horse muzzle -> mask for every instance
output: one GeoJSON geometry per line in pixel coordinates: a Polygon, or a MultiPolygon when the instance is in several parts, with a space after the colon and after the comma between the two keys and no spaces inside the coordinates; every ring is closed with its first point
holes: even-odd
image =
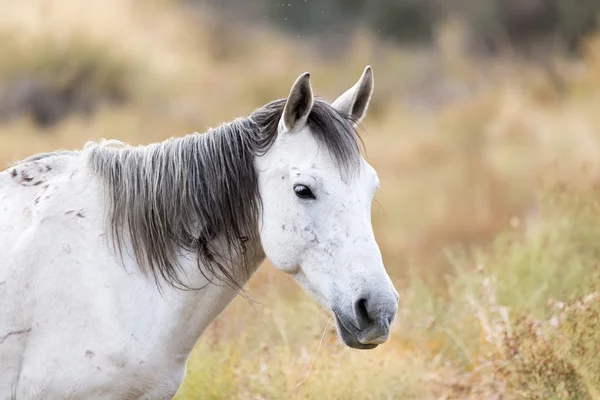
{"type": "Polygon", "coordinates": [[[365,297],[361,297],[356,300],[353,305],[352,312],[343,312],[334,308],[333,311],[337,326],[339,335],[344,343],[351,348],[360,349],[372,349],[385,342],[389,339],[391,330],[391,325],[395,318],[397,311],[398,298],[396,292],[394,297],[383,299],[376,299],[365,297]]]}

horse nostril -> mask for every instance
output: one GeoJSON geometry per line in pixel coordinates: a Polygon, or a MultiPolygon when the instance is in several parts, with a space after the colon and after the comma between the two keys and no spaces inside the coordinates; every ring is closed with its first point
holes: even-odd
{"type": "Polygon", "coordinates": [[[359,329],[365,329],[374,321],[370,317],[367,308],[367,299],[361,298],[355,302],[354,306],[354,310],[356,318],[357,318],[358,324],[359,329]]]}
{"type": "Polygon", "coordinates": [[[388,325],[389,326],[391,326],[395,318],[395,314],[391,314],[393,315],[389,315],[387,319],[388,325]]]}

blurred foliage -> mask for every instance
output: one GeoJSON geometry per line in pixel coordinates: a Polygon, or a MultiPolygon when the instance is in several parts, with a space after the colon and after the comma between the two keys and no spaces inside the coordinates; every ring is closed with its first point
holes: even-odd
{"type": "Polygon", "coordinates": [[[279,2],[275,0],[268,0],[266,13],[280,26],[286,30],[303,34],[346,34],[358,26],[367,27],[383,37],[401,41],[410,41],[431,40],[434,18],[431,0],[343,0],[321,1],[297,1],[279,2]]]}
{"type": "Polygon", "coordinates": [[[382,38],[402,43],[431,43],[436,26],[443,20],[451,16],[458,17],[471,28],[475,44],[489,50],[496,50],[500,47],[508,45],[518,48],[532,40],[543,38],[550,41],[561,40],[566,46],[574,47],[582,36],[589,34],[596,26],[600,8],[600,0],[382,0],[263,0],[250,3],[242,0],[185,0],[191,2],[207,3],[238,14],[246,20],[253,16],[256,20],[268,21],[293,34],[322,36],[338,39],[352,33],[357,28],[366,28],[382,38]]]}
{"type": "Polygon", "coordinates": [[[109,47],[83,37],[61,43],[44,38],[25,45],[14,40],[8,33],[0,37],[0,46],[4,55],[4,60],[0,66],[0,120],[7,121],[30,114],[39,126],[51,126],[73,114],[92,115],[101,104],[120,104],[129,99],[133,91],[134,79],[132,61],[125,58],[109,47]]]}

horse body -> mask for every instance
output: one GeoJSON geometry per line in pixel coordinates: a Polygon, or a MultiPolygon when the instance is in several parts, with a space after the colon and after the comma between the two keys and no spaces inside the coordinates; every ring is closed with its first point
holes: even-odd
{"type": "Polygon", "coordinates": [[[267,256],[278,269],[289,274],[334,316],[341,340],[352,348],[369,349],[387,341],[397,309],[398,295],[385,271],[371,225],[370,206],[379,182],[375,171],[362,157],[353,125],[364,117],[373,87],[372,72],[368,67],[357,84],[332,104],[313,98],[308,73],[298,78],[287,99],[275,101],[255,111],[250,117],[238,119],[201,135],[193,134],[145,146],[134,147],[106,142],[89,144],[81,151],[48,153],[31,157],[0,173],[0,399],[171,399],[183,379],[187,358],[205,329],[225,309],[267,256]]]}
{"type": "MultiPolygon", "coordinates": [[[[40,160],[22,163],[0,174],[0,220],[4,229],[0,231],[0,309],[0,399],[39,399],[70,398],[77,399],[172,398],[183,378],[186,360],[196,341],[208,325],[236,295],[236,291],[227,287],[208,285],[201,291],[181,291],[167,286],[159,294],[157,286],[142,273],[131,257],[125,256],[121,264],[107,245],[102,181],[89,170],[81,153],[70,155],[49,156],[40,160]]],[[[193,280],[194,284],[205,285],[207,280],[199,274],[193,280]]]]}

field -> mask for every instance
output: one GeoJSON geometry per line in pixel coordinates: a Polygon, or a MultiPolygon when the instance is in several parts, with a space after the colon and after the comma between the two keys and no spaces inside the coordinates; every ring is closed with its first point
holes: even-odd
{"type": "Polygon", "coordinates": [[[356,81],[368,63],[375,72],[375,96],[362,133],[368,161],[377,169],[382,183],[373,208],[373,222],[386,267],[400,292],[400,310],[389,342],[371,351],[353,351],[340,344],[329,316],[289,278],[267,263],[249,282],[248,298],[238,298],[199,341],[188,365],[188,374],[177,399],[600,399],[600,270],[600,35],[585,40],[580,59],[568,58],[557,52],[538,65],[511,55],[478,60],[464,52],[461,25],[450,21],[438,29],[434,49],[400,48],[377,41],[364,31],[354,36],[349,52],[329,58],[301,39],[272,30],[236,23],[234,30],[217,14],[188,12],[169,1],[106,0],[102,2],[5,0],[0,18],[0,86],[7,92],[24,88],[13,83],[41,79],[40,93],[77,93],[64,103],[65,119],[41,129],[19,104],[11,108],[0,97],[0,106],[13,111],[0,117],[0,162],[2,166],[38,152],[82,146],[86,141],[112,137],[138,145],[198,131],[247,114],[268,101],[286,96],[297,75],[310,70],[315,92],[332,101],[356,81]],[[74,80],[82,74],[84,83],[74,80]]]}

